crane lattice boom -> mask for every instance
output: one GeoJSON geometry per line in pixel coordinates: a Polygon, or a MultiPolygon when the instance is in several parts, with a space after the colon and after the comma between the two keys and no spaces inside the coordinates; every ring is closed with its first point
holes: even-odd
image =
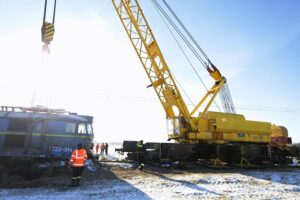
{"type": "Polygon", "coordinates": [[[178,89],[158,45],[156,41],[145,17],[140,7],[138,2],[135,0],[114,0],[112,1],[124,27],[147,74],[151,82],[151,85],[155,90],[163,106],[167,116],[167,118],[171,118],[175,117],[174,106],[179,110],[179,116],[187,118],[190,117],[188,109],[178,89]]]}

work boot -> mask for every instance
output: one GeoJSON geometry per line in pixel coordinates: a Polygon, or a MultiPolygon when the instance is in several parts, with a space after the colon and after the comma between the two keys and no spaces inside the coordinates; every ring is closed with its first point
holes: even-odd
{"type": "Polygon", "coordinates": [[[142,162],[139,166],[139,169],[142,170],[144,169],[144,164],[142,162]]]}
{"type": "Polygon", "coordinates": [[[75,187],[76,183],[76,179],[72,179],[72,183],[68,186],[72,187],[75,187]]]}
{"type": "Polygon", "coordinates": [[[80,183],[80,178],[77,178],[76,181],[76,185],[74,186],[79,187],[80,183]]]}

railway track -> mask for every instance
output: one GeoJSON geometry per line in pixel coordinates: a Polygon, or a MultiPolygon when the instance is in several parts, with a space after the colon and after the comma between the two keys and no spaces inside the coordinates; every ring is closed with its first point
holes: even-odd
{"type": "MultiPolygon", "coordinates": [[[[215,165],[216,164],[199,162],[194,163],[178,162],[146,162],[146,166],[167,168],[171,168],[182,169],[182,170],[190,168],[199,168],[216,169],[214,170],[222,169],[226,170],[226,169],[230,170],[233,169],[240,170],[238,169],[249,170],[281,170],[296,169],[300,169],[300,164],[292,165],[248,165],[250,166],[242,165],[229,165],[224,163],[215,165]]],[[[95,162],[100,165],[103,164],[107,165],[112,164],[129,164],[133,165],[134,168],[137,162],[130,160],[99,160],[95,162]]]]}

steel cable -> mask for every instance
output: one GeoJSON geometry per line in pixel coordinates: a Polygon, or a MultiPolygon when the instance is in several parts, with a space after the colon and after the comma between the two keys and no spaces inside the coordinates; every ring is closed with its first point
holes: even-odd
{"type": "MultiPolygon", "coordinates": [[[[192,68],[195,73],[208,93],[208,89],[204,82],[201,78],[195,67],[192,63],[191,61],[177,39],[172,31],[164,18],[165,17],[174,29],[194,54],[197,58],[200,57],[200,60],[198,59],[200,62],[204,67],[206,70],[206,66],[205,62],[196,51],[189,42],[184,35],[180,30],[174,23],[170,18],[168,15],[156,0],[152,0],[152,2],[158,13],[162,19],[167,28],[176,42],[182,52],[192,68]]],[[[178,84],[191,103],[191,104],[195,106],[193,102],[189,96],[178,82],[176,79],[175,79],[178,84]]],[[[214,101],[215,106],[217,107],[220,112],[221,110],[217,103],[214,101]]]]}

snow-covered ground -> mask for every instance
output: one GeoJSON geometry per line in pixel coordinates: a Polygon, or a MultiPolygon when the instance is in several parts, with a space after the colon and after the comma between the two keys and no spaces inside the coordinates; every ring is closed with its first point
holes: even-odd
{"type": "Polygon", "coordinates": [[[145,171],[142,172],[135,168],[135,164],[125,163],[100,163],[101,167],[95,173],[85,173],[81,188],[72,188],[66,186],[69,181],[69,177],[67,175],[55,178],[59,179],[46,186],[34,188],[8,189],[0,189],[0,199],[11,200],[32,199],[36,200],[43,199],[122,199],[300,199],[300,169],[278,170],[244,170],[240,169],[234,170],[214,169],[210,169],[198,167],[190,167],[185,170],[167,169],[154,166],[147,166],[145,171]]]}
{"type": "Polygon", "coordinates": [[[285,199],[300,199],[300,169],[298,168],[263,170],[251,169],[215,169],[197,166],[188,166],[185,170],[169,169],[160,166],[146,165],[145,171],[139,171],[136,167],[135,163],[111,162],[103,162],[108,160],[117,161],[122,160],[125,156],[121,156],[114,152],[114,148],[119,148],[118,144],[111,144],[109,147],[109,156],[100,156],[100,161],[99,165],[94,166],[89,162],[86,168],[83,176],[82,185],[78,188],[72,188],[67,186],[70,181],[70,169],[67,169],[65,173],[34,181],[22,183],[18,188],[0,189],[0,200],[24,200],[28,199],[37,200],[58,199],[62,200],[67,199],[79,199],[83,200],[88,199],[239,199],[285,199]]]}

